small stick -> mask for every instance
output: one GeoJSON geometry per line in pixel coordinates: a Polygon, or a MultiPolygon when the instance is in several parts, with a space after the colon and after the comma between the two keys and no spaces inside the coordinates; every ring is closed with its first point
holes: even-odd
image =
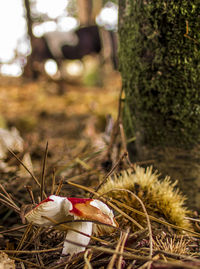
{"type": "Polygon", "coordinates": [[[31,222],[26,228],[26,229],[18,245],[16,249],[17,251],[21,249],[23,244],[27,237],[32,228],[32,227],[33,226],[31,222]]]}
{"type": "MultiPolygon", "coordinates": [[[[194,235],[198,237],[200,237],[200,233],[196,232],[186,228],[180,227],[176,225],[169,223],[166,221],[164,221],[155,217],[151,215],[148,215],[151,220],[164,225],[167,226],[168,226],[172,228],[178,230],[185,231],[194,235]]],[[[144,217],[145,217],[145,213],[135,209],[136,208],[133,208],[115,199],[112,199],[112,202],[116,203],[118,205],[128,209],[129,210],[135,213],[144,217]]]]}
{"type": "MultiPolygon", "coordinates": [[[[50,221],[57,226],[58,225],[64,229],[67,230],[71,230],[78,233],[90,238],[101,243],[105,245],[110,245],[110,243],[109,242],[97,237],[90,235],[89,235],[78,230],[74,229],[70,226],[65,224],[65,223],[76,222],[90,222],[95,223],[95,221],[82,220],[78,220],[61,223],[59,223],[53,219],[45,216],[42,217],[50,221]]],[[[97,222],[97,224],[103,225],[107,225],[105,224],[104,224],[97,222]]],[[[118,228],[114,227],[112,228],[116,228],[116,229],[118,228]]],[[[110,226],[109,224],[108,226],[110,226]]]]}
{"type": "MultiPolygon", "coordinates": [[[[43,262],[40,254],[38,253],[37,252],[36,257],[37,261],[40,266],[43,267],[44,267],[44,263],[43,262]]],[[[34,243],[35,247],[35,250],[39,249],[39,247],[40,241],[38,236],[37,239],[34,241],[35,245],[34,243]]]]}
{"type": "Polygon", "coordinates": [[[188,35],[189,31],[188,22],[186,19],[186,33],[184,34],[188,35]]]}
{"type": "Polygon", "coordinates": [[[110,152],[116,139],[117,134],[119,125],[120,117],[121,119],[122,103],[122,98],[123,88],[121,87],[119,95],[118,109],[118,113],[116,122],[114,123],[113,130],[112,130],[110,142],[108,146],[107,152],[107,156],[111,155],[110,154],[110,152]]]}
{"type": "Polygon", "coordinates": [[[132,164],[130,160],[127,148],[127,143],[126,136],[124,130],[123,124],[120,122],[119,125],[121,138],[122,142],[122,146],[124,150],[127,154],[126,156],[125,156],[129,166],[134,169],[135,169],[135,164],[132,164]]]}
{"type": "Polygon", "coordinates": [[[84,169],[88,171],[89,170],[91,170],[91,167],[86,163],[84,161],[77,157],[75,160],[75,162],[81,165],[84,169]]]}
{"type": "Polygon", "coordinates": [[[2,251],[6,253],[17,254],[30,254],[45,253],[57,251],[62,249],[64,247],[58,247],[56,248],[47,249],[41,250],[18,250],[20,251],[16,250],[4,250],[6,249],[0,250],[1,251],[2,251]]]}
{"type": "MultiPolygon", "coordinates": [[[[125,157],[127,156],[127,152],[124,152],[123,154],[115,164],[112,168],[106,175],[103,179],[101,183],[96,187],[95,192],[99,192],[98,191],[103,184],[104,184],[107,179],[114,171],[119,165],[120,163],[124,158],[125,157]]],[[[95,195],[93,194],[91,197],[92,197],[95,195]]]]}
{"type": "Polygon", "coordinates": [[[84,258],[85,264],[83,269],[92,269],[93,267],[91,265],[90,261],[92,257],[92,253],[88,251],[90,250],[87,249],[84,254],[84,258]]]}
{"type": "Polygon", "coordinates": [[[7,196],[11,203],[15,205],[15,204],[11,196],[10,195],[5,189],[1,183],[0,186],[0,187],[5,194],[7,196]]]}
{"type": "MultiPolygon", "coordinates": [[[[4,194],[0,193],[0,196],[5,199],[5,202],[9,203],[11,207],[15,208],[15,209],[20,211],[20,208],[11,200],[6,196],[4,194]]],[[[2,199],[1,200],[2,202],[2,199]]]]}
{"type": "Polygon", "coordinates": [[[200,43],[195,39],[191,37],[187,34],[189,34],[189,24],[187,20],[186,21],[186,34],[185,32],[184,36],[189,39],[198,44],[200,43]]]}
{"type": "MultiPolygon", "coordinates": [[[[27,167],[18,157],[11,149],[7,148],[8,150],[18,161],[26,170],[31,176],[38,186],[41,187],[41,185],[38,180],[34,175],[27,167]]],[[[44,192],[44,196],[47,197],[45,193],[44,192]]]]}
{"type": "Polygon", "coordinates": [[[53,169],[52,180],[51,193],[52,194],[54,194],[55,182],[55,166],[53,169]]]}
{"type": "Polygon", "coordinates": [[[86,236],[87,237],[91,238],[91,236],[85,233],[73,228],[69,225],[63,224],[61,224],[53,219],[46,216],[41,216],[44,218],[50,221],[51,223],[52,221],[52,224],[58,225],[66,230],[70,230],[82,235],[86,236]]]}
{"type": "Polygon", "coordinates": [[[48,142],[47,140],[45,151],[43,163],[42,170],[41,184],[40,189],[40,195],[41,201],[43,200],[43,196],[45,187],[45,175],[46,165],[48,150],[48,142]]]}
{"type": "Polygon", "coordinates": [[[27,227],[27,223],[26,225],[24,225],[17,227],[9,229],[4,231],[0,231],[0,234],[8,233],[20,230],[27,227]]]}
{"type": "Polygon", "coordinates": [[[125,152],[127,152],[127,145],[126,138],[123,126],[121,122],[119,124],[121,139],[122,143],[122,147],[125,152]]]}
{"type": "Polygon", "coordinates": [[[6,201],[0,198],[0,202],[13,210],[18,213],[20,213],[20,209],[9,202],[6,201]]]}
{"type": "Polygon", "coordinates": [[[59,195],[62,187],[63,185],[63,179],[60,180],[60,181],[57,189],[55,195],[59,195]]]}
{"type": "Polygon", "coordinates": [[[32,191],[32,187],[27,185],[26,188],[30,196],[32,204],[35,204],[35,201],[34,196],[32,191]]]}
{"type": "MultiPolygon", "coordinates": [[[[112,256],[112,257],[107,267],[107,269],[113,269],[114,267],[115,262],[117,257],[117,255],[115,252],[112,256]]],[[[115,247],[116,252],[119,252],[121,243],[122,243],[123,237],[122,239],[122,234],[121,232],[120,237],[117,244],[116,249],[115,247]]]]}
{"type": "Polygon", "coordinates": [[[41,235],[43,227],[37,227],[36,231],[34,231],[33,235],[31,237],[28,242],[24,247],[24,249],[27,249],[28,245],[29,246],[41,235]]]}
{"type": "Polygon", "coordinates": [[[117,269],[121,269],[122,267],[122,263],[123,255],[124,247],[129,234],[129,229],[127,229],[123,234],[122,240],[120,248],[120,253],[121,251],[122,255],[119,256],[118,265],[117,264],[117,269]]]}
{"type": "Polygon", "coordinates": [[[11,258],[15,260],[26,264],[32,266],[32,268],[36,267],[34,268],[41,268],[39,269],[44,268],[44,269],[47,267],[43,267],[39,265],[26,260],[22,260],[22,259],[15,257],[13,257],[11,258]]]}

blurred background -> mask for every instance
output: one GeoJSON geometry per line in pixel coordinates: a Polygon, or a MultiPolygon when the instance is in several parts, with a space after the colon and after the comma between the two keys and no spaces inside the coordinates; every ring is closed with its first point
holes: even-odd
{"type": "Polygon", "coordinates": [[[116,33],[117,29],[118,11],[117,1],[89,0],[91,1],[79,0],[50,0],[17,0],[15,1],[9,0],[0,4],[0,32],[1,36],[0,51],[0,71],[2,75],[18,77],[23,75],[27,77],[36,79],[44,72],[50,76],[57,79],[61,77],[72,76],[80,77],[85,69],[88,69],[88,65],[93,66],[107,62],[110,68],[117,68],[117,60],[116,56],[117,44],[117,40],[116,33]],[[87,55],[98,55],[99,59],[96,58],[92,59],[87,55]],[[75,60],[70,62],[68,60],[75,60]]]}
{"type": "MultiPolygon", "coordinates": [[[[32,186],[34,192],[36,187],[29,174],[7,149],[11,149],[35,175],[40,177],[45,149],[48,140],[48,164],[46,168],[46,181],[52,179],[52,171],[55,170],[56,180],[60,180],[60,177],[75,177],[81,174],[85,174],[84,183],[90,185],[98,180],[96,172],[104,167],[107,172],[113,164],[102,156],[110,143],[112,129],[118,113],[118,100],[121,87],[121,78],[118,71],[117,46],[117,36],[118,8],[117,1],[89,0],[9,0],[0,2],[0,33],[1,37],[0,48],[0,171],[1,181],[10,193],[14,191],[20,200],[22,196],[27,199],[26,185],[32,186]],[[96,157],[101,155],[101,161],[98,161],[96,157]]],[[[118,150],[116,145],[115,158],[118,159],[118,150]]],[[[5,208],[1,206],[3,216],[5,208]]],[[[9,220],[5,216],[4,221],[9,220]]]]}

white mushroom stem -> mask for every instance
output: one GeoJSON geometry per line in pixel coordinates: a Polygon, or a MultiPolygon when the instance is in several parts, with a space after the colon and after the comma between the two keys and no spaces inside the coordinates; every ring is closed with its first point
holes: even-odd
{"type": "Polygon", "coordinates": [[[85,245],[86,247],[89,243],[91,234],[92,234],[92,226],[93,226],[91,222],[76,222],[78,223],[73,223],[73,229],[82,232],[80,233],[79,233],[72,230],[68,230],[66,237],[66,241],[64,241],[64,243],[62,253],[63,255],[72,254],[70,255],[85,251],[85,245]],[[82,235],[84,234],[80,234],[83,233],[87,234],[89,236],[82,235]],[[67,241],[68,240],[75,243],[74,244],[67,241]],[[81,243],[80,244],[80,245],[77,244],[81,243]],[[82,245],[84,246],[79,246],[82,245]]]}

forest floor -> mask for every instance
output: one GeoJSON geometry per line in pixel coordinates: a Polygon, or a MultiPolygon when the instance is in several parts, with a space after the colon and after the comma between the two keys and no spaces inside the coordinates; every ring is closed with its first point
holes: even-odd
{"type": "Polygon", "coordinates": [[[31,204],[31,193],[36,201],[40,201],[41,189],[36,183],[30,173],[34,174],[40,183],[44,177],[44,189],[47,195],[54,193],[64,196],[89,197],[89,187],[94,189],[117,162],[123,152],[121,144],[118,138],[112,148],[109,148],[113,127],[118,115],[118,106],[121,87],[121,79],[118,73],[114,72],[106,78],[102,87],[91,87],[62,83],[62,94],[57,82],[42,80],[38,82],[26,82],[21,79],[14,79],[2,78],[0,88],[0,128],[10,132],[14,127],[19,131],[12,149],[16,155],[0,147],[0,151],[4,150],[0,165],[0,229],[0,261],[0,268],[117,268],[200,268],[199,251],[199,226],[195,225],[193,234],[173,234],[172,228],[164,229],[161,243],[154,244],[155,250],[151,253],[148,224],[143,230],[133,232],[126,230],[117,232],[92,239],[86,252],[70,257],[61,258],[62,244],[64,239],[63,233],[52,228],[38,228],[22,223],[23,217],[23,211],[27,204],[31,204]],[[67,184],[67,180],[85,187],[83,188],[67,184]],[[28,168],[29,172],[25,169],[17,158],[28,168]],[[125,245],[129,232],[129,243],[125,245]]]}

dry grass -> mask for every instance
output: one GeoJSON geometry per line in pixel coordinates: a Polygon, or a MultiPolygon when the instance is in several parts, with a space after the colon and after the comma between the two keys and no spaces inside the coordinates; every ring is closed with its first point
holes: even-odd
{"type": "MultiPolygon", "coordinates": [[[[98,91],[84,93],[84,89],[74,92],[70,88],[67,100],[67,94],[62,97],[50,95],[48,100],[45,92],[35,84],[30,84],[28,90],[24,85],[21,90],[16,86],[11,93],[8,88],[1,89],[2,93],[0,100],[0,104],[3,105],[2,111],[6,114],[6,102],[11,99],[7,118],[13,121],[16,116],[16,109],[20,110],[18,116],[23,117],[24,113],[30,113],[35,106],[38,110],[34,112],[34,118],[43,111],[45,115],[38,121],[41,127],[37,130],[38,136],[32,133],[26,148],[34,157],[34,175],[31,171],[31,177],[23,179],[16,177],[16,171],[1,173],[0,213],[2,218],[2,224],[0,234],[1,251],[8,254],[10,259],[14,260],[17,268],[71,268],[75,269],[106,268],[147,268],[147,266],[154,268],[188,268],[193,269],[200,268],[199,249],[199,241],[200,233],[194,231],[195,227],[184,218],[189,213],[183,204],[184,198],[178,191],[174,191],[175,187],[168,178],[158,181],[159,175],[150,168],[146,170],[138,166],[135,171],[126,170],[120,174],[107,178],[107,173],[102,167],[102,163],[108,162],[102,153],[94,144],[94,140],[99,137],[99,133],[94,133],[94,129],[87,129],[88,134],[92,132],[91,138],[87,136],[84,129],[82,135],[78,140],[73,137],[71,129],[75,128],[78,134],[81,117],[75,118],[76,123],[68,118],[66,132],[70,133],[70,136],[56,137],[61,135],[60,130],[64,128],[63,118],[55,117],[53,124],[58,123],[55,127],[47,124],[47,117],[52,111],[52,105],[60,113],[69,114],[71,118],[81,107],[79,115],[83,112],[100,115],[104,113],[104,107],[100,107],[98,102],[92,103],[98,91]],[[103,234],[93,235],[85,252],[71,257],[61,257],[62,247],[66,232],[54,228],[36,227],[32,225],[22,224],[23,214],[30,206],[52,193],[56,193],[65,196],[89,197],[91,194],[106,203],[114,210],[116,218],[120,225],[118,229],[103,234]],[[54,137],[49,144],[49,148],[45,148],[47,128],[49,137],[54,137]],[[95,191],[100,182],[99,178],[104,178],[105,180],[99,191],[95,191]],[[87,104],[80,106],[84,99],[87,104]],[[127,183],[121,184],[123,178],[127,183]],[[116,182],[111,184],[113,177],[116,182]],[[151,247],[150,240],[154,241],[151,247]],[[160,236],[164,232],[165,236],[160,236]],[[190,256],[194,254],[196,258],[190,256]]],[[[16,154],[8,157],[8,162],[14,165],[16,160],[22,165],[21,156],[16,154]]],[[[109,112],[113,95],[110,91],[105,110],[109,112]]],[[[116,162],[116,169],[127,167],[122,159],[116,154],[122,163],[116,162]]],[[[105,88],[99,100],[103,103],[108,92],[105,88]]],[[[95,125],[92,119],[91,126],[95,125]]],[[[115,169],[109,171],[114,173],[115,169]]]]}

